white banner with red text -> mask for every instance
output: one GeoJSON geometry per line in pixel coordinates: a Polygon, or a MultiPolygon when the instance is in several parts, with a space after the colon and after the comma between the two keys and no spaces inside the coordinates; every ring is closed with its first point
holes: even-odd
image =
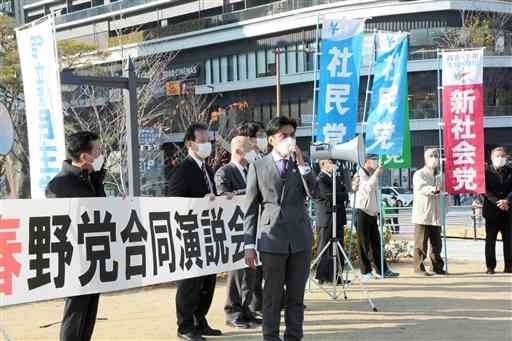
{"type": "Polygon", "coordinates": [[[239,269],[245,267],[243,248],[244,237],[242,203],[243,197],[238,196],[230,200],[220,196],[213,201],[206,199],[174,198],[87,198],[31,200],[0,200],[0,306],[86,294],[107,292],[139,287],[239,269]]]}
{"type": "Polygon", "coordinates": [[[443,102],[444,139],[445,171],[445,181],[446,191],[450,194],[456,194],[463,193],[476,194],[485,192],[484,136],[483,107],[483,49],[466,51],[443,52],[442,56],[443,102]]]}

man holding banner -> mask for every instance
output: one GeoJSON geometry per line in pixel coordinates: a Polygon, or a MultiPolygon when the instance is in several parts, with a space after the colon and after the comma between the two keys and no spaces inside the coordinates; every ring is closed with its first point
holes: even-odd
{"type": "MultiPolygon", "coordinates": [[[[404,151],[404,137],[407,115],[407,70],[408,46],[406,33],[391,33],[379,32],[376,37],[376,58],[369,117],[366,123],[366,131],[365,147],[367,153],[379,155],[380,157],[402,155],[404,151]]],[[[376,264],[381,275],[385,277],[394,277],[399,275],[387,269],[383,256],[382,244],[379,251],[375,246],[375,240],[366,241],[363,237],[362,249],[368,249],[368,245],[373,245],[373,260],[381,259],[380,264],[376,264]],[[375,254],[379,252],[380,258],[375,254]]],[[[364,231],[370,229],[377,229],[377,222],[361,215],[357,223],[368,226],[357,226],[358,230],[364,231]]],[[[360,180],[363,184],[367,178],[369,183],[378,188],[377,178],[369,173],[368,168],[360,171],[360,180]]],[[[371,274],[371,268],[368,260],[362,270],[363,274],[371,274]]],[[[367,209],[364,213],[372,213],[376,218],[377,212],[372,212],[367,209]]],[[[379,175],[383,170],[379,168],[375,173],[379,175]]],[[[379,237],[383,237],[374,235],[373,239],[379,237]]],[[[377,169],[376,165],[370,168],[377,169]]],[[[382,208],[379,214],[383,215],[382,208]]]]}
{"type": "MultiPolygon", "coordinates": [[[[49,182],[46,192],[47,198],[105,197],[103,182],[105,172],[102,168],[103,164],[103,158],[100,154],[96,134],[84,131],[73,134],[68,138],[67,151],[72,160],[65,160],[61,172],[49,182]]],[[[60,341],[89,341],[93,333],[98,308],[99,294],[89,294],[65,298],[64,316],[62,322],[60,334],[60,341]]]]}

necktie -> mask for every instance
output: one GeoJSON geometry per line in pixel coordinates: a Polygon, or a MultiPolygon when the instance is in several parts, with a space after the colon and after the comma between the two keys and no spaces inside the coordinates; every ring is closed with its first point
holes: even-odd
{"type": "Polygon", "coordinates": [[[248,172],[247,168],[245,168],[244,167],[243,172],[245,176],[245,178],[247,178],[248,172]]]}
{"type": "Polygon", "coordinates": [[[279,174],[282,178],[286,177],[288,169],[287,169],[288,164],[288,160],[286,159],[280,159],[278,162],[278,166],[279,174]]]}
{"type": "Polygon", "coordinates": [[[203,174],[204,179],[208,185],[209,192],[207,193],[213,193],[213,191],[211,183],[205,166],[205,163],[203,162],[201,167],[203,174]]]}

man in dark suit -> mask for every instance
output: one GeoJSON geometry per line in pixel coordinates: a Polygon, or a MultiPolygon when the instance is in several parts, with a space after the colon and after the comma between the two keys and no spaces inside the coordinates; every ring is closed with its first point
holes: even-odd
{"type": "MultiPolygon", "coordinates": [[[[261,324],[261,319],[256,318],[254,314],[250,309],[250,305],[253,295],[254,280],[256,271],[249,268],[231,271],[228,276],[227,289],[227,296],[224,311],[225,309],[226,324],[233,327],[243,329],[250,328],[252,323],[261,324]]],[[[230,197],[236,194],[245,194],[247,173],[249,164],[245,157],[246,154],[251,151],[251,147],[249,137],[241,136],[235,136],[231,142],[231,161],[219,169],[215,175],[215,181],[219,194],[224,194],[230,197]]]]}
{"type": "MultiPolygon", "coordinates": [[[[98,144],[98,136],[91,132],[82,131],[69,136],[67,146],[67,152],[71,159],[63,162],[62,171],[47,184],[46,198],[102,197],[106,197],[103,182],[106,173],[103,167],[103,158],[100,153],[100,148],[98,144]]],[[[60,341],[89,341],[92,336],[97,314],[99,299],[99,294],[89,294],[65,298],[64,314],[60,332],[60,341]]]]}
{"type": "MultiPolygon", "coordinates": [[[[334,164],[329,160],[321,160],[319,163],[321,171],[317,177],[318,191],[318,197],[315,201],[316,221],[318,235],[317,252],[320,253],[332,238],[333,191],[333,176],[334,164]]],[[[336,239],[338,239],[343,247],[344,235],[344,227],[347,223],[345,205],[348,200],[348,194],[340,176],[336,175],[336,239]]],[[[325,282],[332,282],[334,277],[333,274],[332,251],[330,246],[324,253],[317,267],[316,278],[322,285],[325,282]]],[[[343,259],[342,255],[339,259],[343,259]]],[[[343,268],[343,264],[339,265],[343,268]]]]}
{"type": "Polygon", "coordinates": [[[256,268],[257,257],[256,248],[256,241],[259,229],[260,235],[257,245],[263,269],[264,282],[263,297],[263,340],[268,341],[279,341],[280,314],[284,288],[286,286],[285,312],[286,330],[283,338],[288,341],[301,340],[303,336],[304,296],[306,281],[308,276],[311,253],[312,233],[309,217],[305,201],[308,195],[313,197],[316,190],[315,178],[305,161],[302,153],[295,143],[296,122],[282,115],[273,119],[269,123],[267,129],[268,140],[273,149],[272,153],[250,164],[247,182],[247,190],[244,208],[246,213],[244,225],[245,229],[245,260],[249,267],[256,268]]]}
{"type": "MultiPolygon", "coordinates": [[[[184,143],[188,151],[188,157],[179,164],[170,180],[169,187],[170,196],[177,197],[200,198],[207,197],[211,200],[215,200],[216,190],[212,170],[206,165],[206,159],[210,156],[212,147],[208,137],[207,126],[198,123],[190,125],[185,134],[184,143]]],[[[216,281],[216,274],[209,275],[177,281],[176,306],[178,325],[178,337],[183,340],[196,341],[201,341],[205,340],[203,336],[220,336],[222,331],[213,329],[207,323],[206,316],[212,302],[216,281]]]]}
{"type": "Polygon", "coordinates": [[[491,153],[491,163],[486,166],[485,176],[486,188],[486,192],[483,196],[483,216],[485,220],[486,235],[485,250],[487,274],[495,274],[496,261],[495,248],[496,246],[497,234],[501,232],[503,242],[504,260],[504,273],[512,273],[512,220],[511,209],[508,199],[512,197],[512,169],[506,166],[506,153],[504,147],[497,147],[491,153]]]}

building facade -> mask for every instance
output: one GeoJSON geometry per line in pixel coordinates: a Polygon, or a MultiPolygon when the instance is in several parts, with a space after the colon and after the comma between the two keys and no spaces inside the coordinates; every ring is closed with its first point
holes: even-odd
{"type": "MultiPolygon", "coordinates": [[[[485,112],[485,131],[486,151],[499,144],[512,148],[512,57],[512,20],[502,20],[512,15],[512,2],[493,0],[428,0],[406,1],[347,0],[343,1],[323,0],[288,0],[276,1],[254,0],[210,0],[188,1],[148,0],[123,0],[114,2],[98,0],[27,0],[23,4],[25,21],[32,21],[54,10],[61,10],[61,15],[57,17],[58,40],[73,39],[92,43],[110,52],[108,58],[98,62],[115,64],[127,56],[138,58],[157,53],[171,53],[179,51],[168,71],[171,82],[180,74],[187,74],[187,87],[193,87],[196,94],[211,95],[217,94],[219,106],[242,100],[248,102],[253,119],[264,122],[277,114],[275,90],[277,63],[281,84],[281,114],[296,118],[300,123],[298,134],[304,146],[310,142],[313,111],[313,86],[317,30],[323,16],[334,15],[367,18],[365,44],[360,86],[360,120],[365,97],[372,32],[377,30],[410,32],[408,72],[413,168],[421,166],[424,147],[438,145],[437,78],[437,48],[464,44],[469,47],[479,43],[474,36],[478,28],[467,26],[467,13],[473,11],[487,13],[489,20],[504,21],[503,25],[489,29],[487,35],[484,64],[485,112]]],[[[170,139],[178,141],[183,137],[179,130],[170,139]]],[[[403,181],[402,176],[395,174],[393,180],[403,181]]]]}

